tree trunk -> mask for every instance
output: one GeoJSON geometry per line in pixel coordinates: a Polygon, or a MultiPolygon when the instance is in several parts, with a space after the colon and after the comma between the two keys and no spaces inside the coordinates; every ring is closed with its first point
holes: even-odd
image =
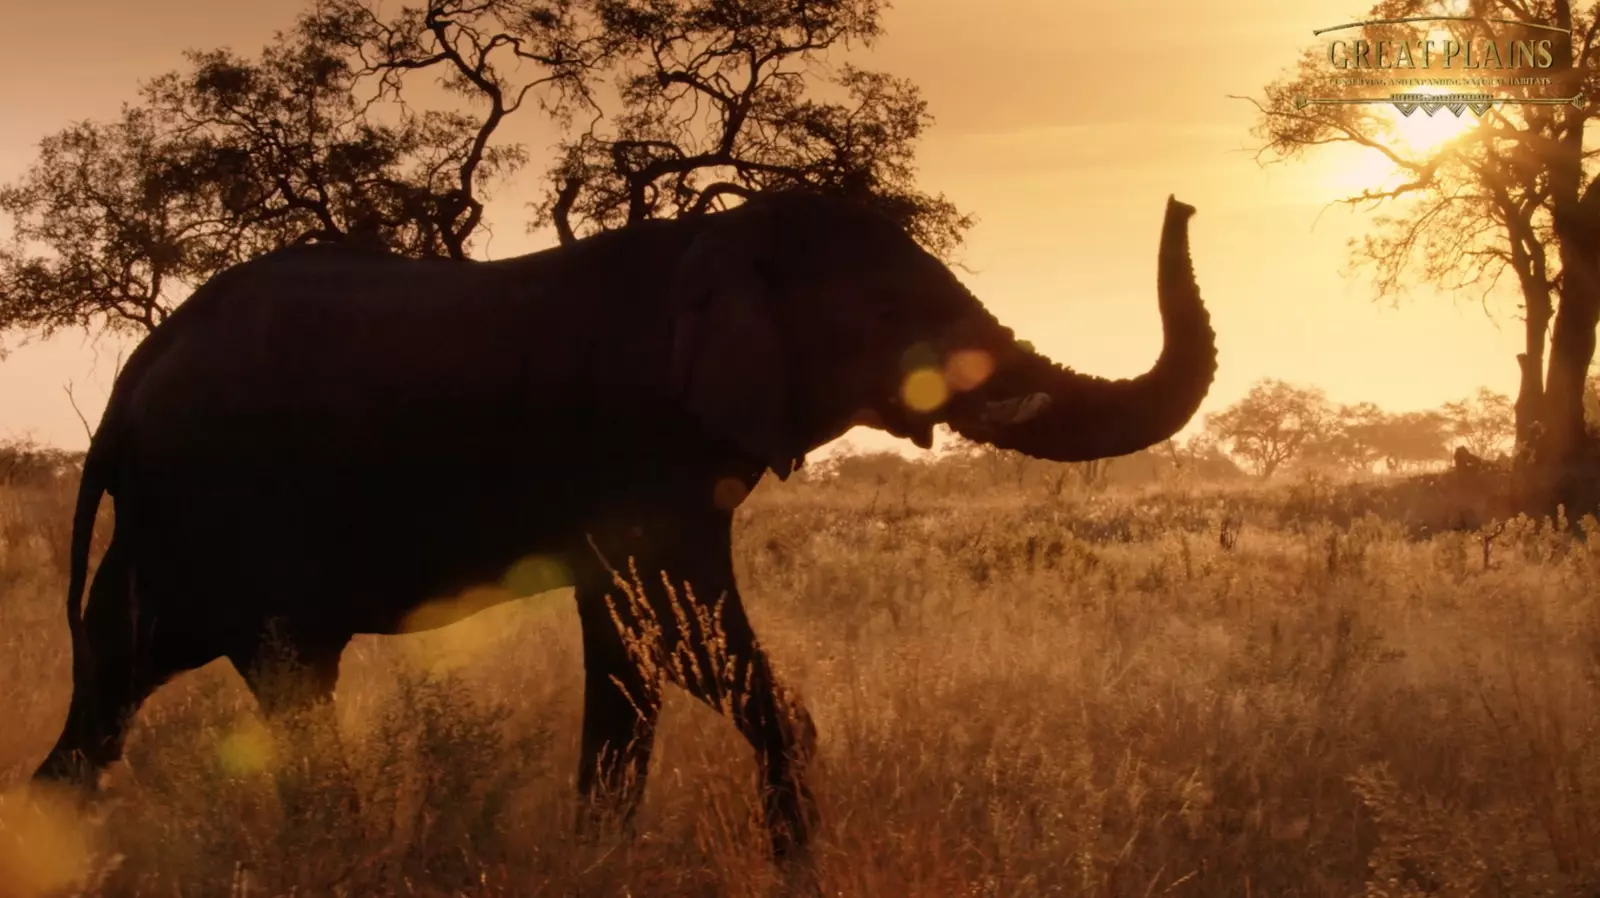
{"type": "Polygon", "coordinates": [[[1540,452],[1544,506],[1547,510],[1564,504],[1569,520],[1576,523],[1582,515],[1596,513],[1600,497],[1600,482],[1586,424],[1584,404],[1588,373],[1596,347],[1596,328],[1600,321],[1600,189],[1593,182],[1571,212],[1555,216],[1563,272],[1560,304],[1553,326],[1544,400],[1543,437],[1540,452]]]}
{"type": "MultiPolygon", "coordinates": [[[[1591,478],[1583,475],[1586,440],[1583,405],[1586,376],[1595,351],[1597,323],[1600,319],[1600,190],[1594,182],[1584,186],[1583,139],[1587,114],[1580,108],[1562,107],[1563,127],[1544,161],[1548,172],[1552,220],[1561,262],[1561,286],[1551,334],[1549,358],[1535,428],[1530,428],[1533,464],[1524,477],[1525,498],[1546,514],[1565,503],[1570,520],[1593,511],[1595,493],[1585,485],[1591,478]]],[[[1572,20],[1569,0],[1556,0],[1555,11],[1556,25],[1570,30],[1555,39],[1556,80],[1561,90],[1580,91],[1584,73],[1575,59],[1571,34],[1572,20]]],[[[1536,355],[1530,351],[1523,363],[1522,381],[1525,395],[1519,394],[1517,411],[1519,443],[1526,411],[1535,407],[1528,386],[1536,355]]],[[[1530,348],[1534,315],[1529,312],[1530,348]]]]}
{"type": "Polygon", "coordinates": [[[1592,235],[1600,230],[1585,226],[1561,236],[1563,283],[1560,306],[1554,321],[1545,392],[1545,457],[1554,464],[1571,464],[1579,459],[1585,433],[1583,400],[1587,375],[1596,348],[1596,328],[1600,321],[1600,243],[1592,235]]]}
{"type": "MultiPolygon", "coordinates": [[[[1516,356],[1520,371],[1519,387],[1514,407],[1515,431],[1515,448],[1514,457],[1519,465],[1531,462],[1536,453],[1540,423],[1544,415],[1543,356],[1542,352],[1536,355],[1525,352],[1516,356]]],[[[1531,315],[1526,324],[1530,345],[1536,337],[1531,315]]],[[[1542,324],[1538,329],[1537,339],[1543,342],[1544,328],[1542,324]]]]}

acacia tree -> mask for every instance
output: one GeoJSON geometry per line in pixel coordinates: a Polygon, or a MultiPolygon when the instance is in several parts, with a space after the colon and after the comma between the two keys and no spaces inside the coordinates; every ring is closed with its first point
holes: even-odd
{"type": "Polygon", "coordinates": [[[0,325],[48,334],[61,327],[99,320],[112,331],[151,330],[170,312],[180,282],[200,279],[232,260],[242,240],[187,162],[192,158],[187,146],[169,139],[157,114],[144,108],[125,108],[120,119],[110,124],[80,123],[42,140],[35,164],[19,182],[0,189],[0,208],[13,219],[13,244],[0,251],[0,325]]]}
{"type": "MultiPolygon", "coordinates": [[[[1572,460],[1581,449],[1583,381],[1593,355],[1600,307],[1600,199],[1583,130],[1594,113],[1600,78],[1593,64],[1596,9],[1575,10],[1570,0],[1470,0],[1471,21],[1450,22],[1451,37],[1463,41],[1551,40],[1552,66],[1539,72],[1551,85],[1497,85],[1494,93],[1518,98],[1588,96],[1587,104],[1497,105],[1476,118],[1476,124],[1442,146],[1413,150],[1396,127],[1398,115],[1389,105],[1304,105],[1297,100],[1341,93],[1325,45],[1308,49],[1297,67],[1265,88],[1255,129],[1264,160],[1292,159],[1322,144],[1349,144],[1383,156],[1398,174],[1395,184],[1377,184],[1342,201],[1374,212],[1373,231],[1350,245],[1353,268],[1374,273],[1380,297],[1396,298],[1410,282],[1429,283],[1451,291],[1491,290],[1511,275],[1521,301],[1526,339],[1519,358],[1520,384],[1515,407],[1520,459],[1558,464],[1572,460]],[[1515,21],[1554,25],[1560,32],[1516,26],[1515,21]]],[[[1427,40],[1438,22],[1390,22],[1340,36],[1397,42],[1427,40]]],[[[1369,19],[1388,20],[1437,14],[1435,4],[1423,0],[1382,0],[1371,7],[1369,19]]],[[[1442,54],[1434,53],[1430,75],[1461,75],[1444,69],[1442,54]]]]}
{"type": "MultiPolygon", "coordinates": [[[[498,119],[452,110],[419,110],[386,101],[381,84],[362,90],[370,69],[323,19],[309,14],[251,60],[223,50],[189,54],[189,68],[151,79],[114,124],[80,123],[42,141],[39,156],[19,181],[0,190],[0,207],[13,221],[13,243],[0,254],[0,328],[47,334],[63,326],[102,326],[109,330],[151,330],[193,288],[226,267],[274,248],[305,242],[362,241],[410,255],[466,256],[480,229],[487,185],[525,162],[521,147],[487,144],[498,119]]],[[[559,58],[540,83],[567,84],[580,75],[559,58]]]]}
{"type": "Polygon", "coordinates": [[[413,76],[444,71],[446,86],[482,107],[481,120],[487,129],[522,106],[527,89],[542,83],[558,89],[542,94],[544,109],[569,130],[560,143],[530,229],[552,226],[561,242],[650,219],[679,217],[725,207],[731,198],[797,187],[857,198],[890,215],[930,251],[948,256],[972,222],[941,195],[926,194],[915,186],[914,147],[932,121],[916,86],[905,80],[847,65],[827,71],[826,56],[853,43],[870,44],[880,33],[885,0],[545,0],[432,0],[384,18],[373,0],[322,0],[310,18],[317,32],[351,49],[380,80],[384,97],[400,102],[413,95],[413,76]],[[498,59],[536,62],[547,80],[512,84],[498,59]]]}
{"type": "Polygon", "coordinates": [[[43,142],[40,156],[20,182],[0,191],[0,208],[14,218],[14,243],[0,254],[0,328],[43,332],[70,325],[151,329],[190,289],[225,267],[276,247],[314,241],[362,241],[407,254],[468,258],[484,230],[487,190],[525,164],[527,149],[502,137],[503,123],[533,106],[566,130],[535,225],[553,223],[562,241],[645,219],[700,213],[732,197],[799,185],[863,199],[890,213],[929,249],[946,254],[971,222],[943,198],[914,187],[913,148],[931,119],[913,84],[845,66],[830,77],[820,75],[827,51],[877,36],[883,0],[436,0],[391,9],[377,0],[317,0],[254,60],[222,50],[190,54],[188,69],[155,78],[114,125],[83,123],[43,142]],[[448,109],[421,104],[421,79],[444,85],[448,109]],[[811,94],[819,87],[843,94],[844,100],[822,101],[811,94]]]}
{"type": "Polygon", "coordinates": [[[1205,430],[1232,454],[1244,460],[1261,478],[1268,478],[1285,464],[1300,457],[1326,438],[1331,428],[1333,413],[1321,389],[1293,385],[1270,377],[1257,382],[1241,400],[1222,411],[1206,415],[1205,430]]]}
{"type": "Polygon", "coordinates": [[[595,0],[592,7],[606,33],[618,41],[614,67],[615,98],[584,131],[565,142],[550,175],[550,190],[539,208],[566,243],[583,234],[652,218],[673,217],[723,206],[729,197],[799,187],[861,199],[889,215],[930,251],[947,257],[973,222],[944,197],[919,191],[914,182],[914,147],[932,120],[916,86],[908,81],[845,64],[826,76],[820,69],[827,50],[857,42],[868,46],[880,33],[885,0],[740,0],[595,0]],[[822,91],[832,91],[839,99],[819,99],[822,91]]]}

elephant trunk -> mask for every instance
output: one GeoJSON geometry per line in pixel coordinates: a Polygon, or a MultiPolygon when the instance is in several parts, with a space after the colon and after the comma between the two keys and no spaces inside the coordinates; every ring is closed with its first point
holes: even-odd
{"type": "Polygon", "coordinates": [[[1210,389],[1216,370],[1215,334],[1196,285],[1189,255],[1188,222],[1195,209],[1169,197],[1161,238],[1158,262],[1158,297],[1164,336],[1163,350],[1151,370],[1133,379],[1109,380],[1076,372],[1017,344],[1009,332],[990,317],[984,329],[1002,338],[991,378],[953,403],[948,413],[951,428],[967,438],[1048,460],[1070,462],[1126,455],[1169,439],[1187,424],[1210,389]]]}

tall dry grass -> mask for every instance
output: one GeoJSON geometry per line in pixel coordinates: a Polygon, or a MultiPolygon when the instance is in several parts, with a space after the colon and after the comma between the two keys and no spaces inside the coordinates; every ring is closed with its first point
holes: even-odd
{"type": "MultiPolygon", "coordinates": [[[[794,482],[764,485],[738,515],[739,568],[750,612],[782,673],[809,703],[821,734],[814,782],[824,820],[815,860],[825,894],[851,896],[1211,895],[1258,896],[1585,895],[1600,888],[1600,620],[1595,587],[1600,548],[1521,521],[1496,534],[1454,533],[1419,542],[1369,517],[1340,527],[1273,512],[1273,493],[1196,490],[1076,498],[1017,493],[967,497],[794,482]]],[[[238,677],[220,662],[169,684],[141,712],[98,819],[70,820],[15,789],[0,803],[0,895],[79,878],[92,895],[766,895],[778,885],[764,854],[750,752],[724,719],[671,691],[636,840],[577,841],[573,785],[581,708],[581,658],[569,592],[530,598],[426,635],[358,639],[345,655],[338,699],[344,762],[319,753],[300,768],[310,823],[286,827],[271,771],[283,765],[238,677]]],[[[61,486],[0,491],[0,784],[19,786],[55,738],[70,690],[62,600],[70,490],[61,486]]]]}

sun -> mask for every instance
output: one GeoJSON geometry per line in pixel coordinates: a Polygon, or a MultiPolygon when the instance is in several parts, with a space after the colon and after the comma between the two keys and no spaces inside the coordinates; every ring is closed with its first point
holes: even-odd
{"type": "MultiPolygon", "coordinates": [[[[1430,115],[1425,108],[1416,108],[1407,116],[1395,107],[1386,107],[1385,116],[1390,120],[1387,124],[1393,138],[1393,145],[1409,159],[1429,155],[1477,126],[1480,119],[1469,108],[1458,111],[1440,106],[1430,115]]],[[[1439,95],[1442,101],[1453,92],[1442,88],[1432,87],[1417,87],[1407,93],[1439,95]]]]}
{"type": "MultiPolygon", "coordinates": [[[[1378,194],[1398,187],[1414,177],[1414,173],[1398,165],[1390,154],[1402,160],[1421,162],[1443,150],[1451,143],[1479,126],[1479,119],[1470,109],[1464,109],[1459,116],[1453,110],[1440,106],[1431,115],[1423,108],[1416,108],[1407,116],[1395,107],[1386,105],[1374,113],[1378,125],[1373,136],[1389,152],[1352,143],[1331,144],[1323,148],[1322,159],[1324,174],[1321,180],[1345,196],[1355,196],[1365,193],[1378,194]]],[[[1452,91],[1430,86],[1411,88],[1408,93],[1446,95],[1452,91]]]]}

